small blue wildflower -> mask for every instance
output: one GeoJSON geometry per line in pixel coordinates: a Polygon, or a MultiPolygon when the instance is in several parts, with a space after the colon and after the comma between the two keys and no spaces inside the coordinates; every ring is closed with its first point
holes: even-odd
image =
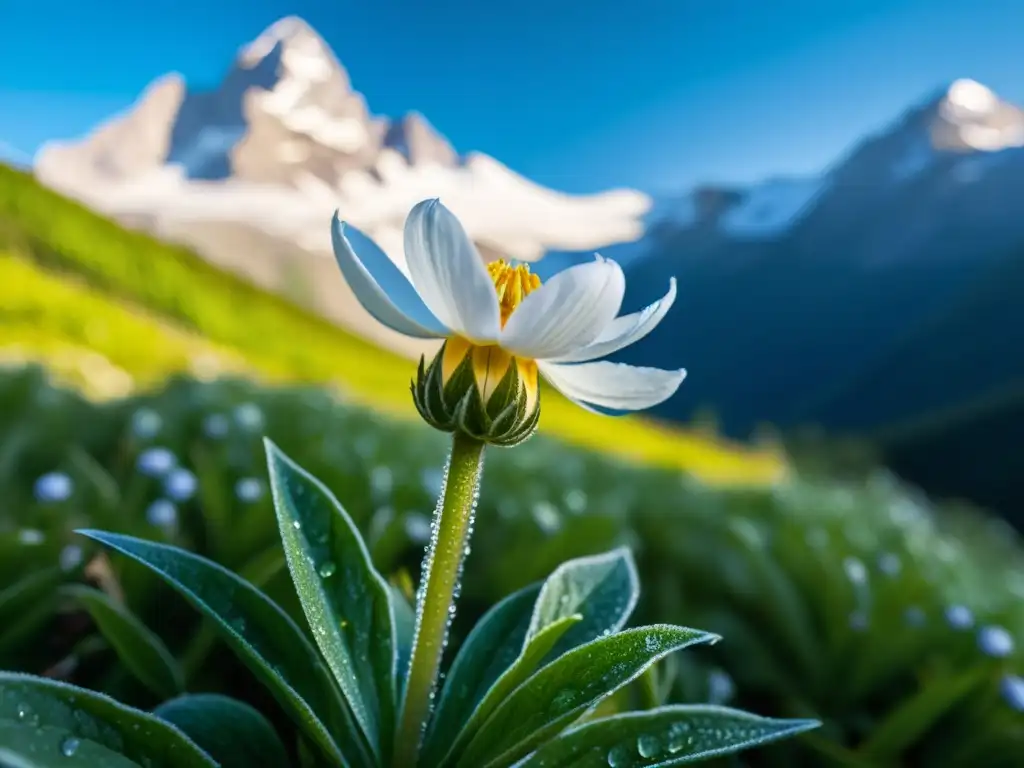
{"type": "Polygon", "coordinates": [[[867,614],[861,610],[856,610],[849,615],[848,620],[849,625],[852,630],[857,632],[861,632],[867,629],[869,622],[867,614]]]}
{"type": "Polygon", "coordinates": [[[136,465],[139,472],[150,477],[158,478],[164,476],[177,465],[177,458],[169,449],[162,447],[150,447],[139,454],[136,465]]]}
{"type": "Polygon", "coordinates": [[[202,429],[205,436],[211,439],[219,439],[224,437],[229,433],[230,425],[228,418],[222,414],[218,413],[213,413],[205,417],[202,424],[202,429]]]}
{"type": "Polygon", "coordinates": [[[962,630],[970,629],[974,624],[974,616],[971,610],[967,606],[961,605],[952,605],[947,608],[945,612],[946,622],[955,629],[962,630]]]}
{"type": "Polygon", "coordinates": [[[978,634],[978,644],[983,653],[994,658],[1005,658],[1014,652],[1014,641],[1012,636],[1004,627],[992,625],[981,628],[978,634]]]}
{"type": "Polygon", "coordinates": [[[159,413],[148,407],[142,407],[135,411],[131,418],[131,433],[138,439],[143,441],[151,439],[157,435],[161,430],[163,425],[163,420],[159,413]]]}
{"type": "Polygon", "coordinates": [[[263,485],[259,479],[250,477],[238,480],[235,486],[235,494],[238,499],[245,503],[253,503],[257,501],[262,497],[263,491],[263,485]]]}
{"type": "Polygon", "coordinates": [[[261,429],[264,425],[264,415],[259,406],[253,403],[246,402],[236,406],[233,413],[235,422],[244,429],[255,432],[261,429]]]}
{"type": "Polygon", "coordinates": [[[902,568],[902,564],[898,556],[893,553],[884,553],[878,557],[877,565],[878,569],[884,574],[891,577],[899,574],[902,568]]]}
{"type": "Polygon", "coordinates": [[[61,569],[65,571],[69,571],[75,568],[82,562],[83,556],[83,550],[79,545],[69,544],[62,549],[59,555],[59,564],[61,569]]]}
{"type": "Polygon", "coordinates": [[[164,489],[167,496],[172,500],[179,503],[185,502],[192,498],[198,487],[197,477],[189,470],[180,466],[170,471],[164,481],[164,489]]]}
{"type": "Polygon", "coordinates": [[[424,515],[419,513],[410,513],[405,516],[403,520],[403,526],[406,534],[413,543],[425,543],[430,540],[432,533],[431,520],[424,515]]]}
{"type": "Polygon", "coordinates": [[[389,496],[393,487],[393,472],[389,467],[381,465],[375,467],[371,470],[370,477],[371,489],[376,496],[385,498],[389,496]]]}
{"type": "Polygon", "coordinates": [[[56,503],[66,501],[71,495],[73,491],[73,482],[67,474],[60,472],[49,472],[39,477],[34,484],[34,497],[41,503],[56,503]]]}
{"type": "Polygon", "coordinates": [[[587,495],[582,489],[572,489],[567,491],[564,497],[565,504],[569,512],[576,514],[584,512],[587,505],[587,495]]]}
{"type": "Polygon", "coordinates": [[[920,627],[924,625],[926,621],[926,616],[923,610],[917,606],[910,606],[904,613],[904,620],[909,626],[916,627],[920,627]]]}
{"type": "Polygon", "coordinates": [[[172,501],[164,498],[159,498],[152,502],[146,510],[146,519],[151,525],[162,528],[171,527],[177,522],[177,509],[172,501]]]}
{"type": "Polygon", "coordinates": [[[1009,674],[1003,677],[1000,684],[1000,692],[1005,702],[1015,711],[1024,713],[1024,678],[1017,675],[1009,674]]]}
{"type": "Polygon", "coordinates": [[[710,672],[708,676],[708,695],[709,699],[708,703],[716,705],[721,705],[726,703],[732,699],[735,693],[735,685],[731,677],[723,671],[715,669],[710,672]]]}
{"type": "Polygon", "coordinates": [[[22,545],[31,546],[40,545],[45,541],[45,537],[42,531],[32,528],[20,529],[17,535],[18,540],[22,545]]]}
{"type": "Polygon", "coordinates": [[[546,534],[550,534],[556,532],[561,527],[562,523],[561,517],[558,510],[551,502],[544,500],[539,500],[533,504],[531,510],[533,518],[538,527],[546,534]]]}
{"type": "Polygon", "coordinates": [[[854,584],[859,585],[865,583],[867,579],[867,570],[862,561],[854,557],[848,557],[843,561],[843,566],[848,579],[854,584]]]}

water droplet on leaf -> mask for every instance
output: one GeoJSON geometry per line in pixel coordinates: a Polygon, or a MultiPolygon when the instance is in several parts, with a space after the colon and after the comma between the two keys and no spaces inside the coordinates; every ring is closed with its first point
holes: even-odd
{"type": "Polygon", "coordinates": [[[654,735],[641,735],[637,741],[637,750],[642,757],[647,758],[652,758],[657,756],[661,749],[660,741],[654,735]]]}
{"type": "Polygon", "coordinates": [[[67,757],[73,756],[77,751],[80,745],[80,739],[70,736],[63,739],[60,745],[61,754],[67,757]]]}

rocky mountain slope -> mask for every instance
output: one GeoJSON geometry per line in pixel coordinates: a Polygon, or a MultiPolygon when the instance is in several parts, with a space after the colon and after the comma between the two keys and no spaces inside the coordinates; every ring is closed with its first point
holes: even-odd
{"type": "Polygon", "coordinates": [[[110,120],[80,141],[50,143],[36,157],[35,173],[42,182],[126,223],[193,246],[213,262],[239,272],[265,286],[282,290],[338,321],[393,347],[402,339],[377,325],[345,294],[330,253],[328,220],[336,207],[402,265],[401,226],[411,206],[425,197],[440,196],[458,215],[486,255],[500,254],[532,262],[551,249],[592,250],[610,243],[636,240],[644,233],[641,218],[651,205],[646,195],[628,189],[575,197],[536,185],[489,156],[475,152],[462,157],[421,115],[413,113],[393,120],[374,116],[325,41],[299,18],[286,18],[274,24],[241,51],[218,87],[210,91],[192,91],[180,75],[169,74],[152,83],[128,111],[110,120]]]}
{"type": "Polygon", "coordinates": [[[680,359],[691,371],[685,388],[659,411],[666,418],[685,420],[707,408],[729,435],[746,437],[764,423],[786,430],[819,424],[829,433],[869,437],[893,461],[926,485],[1005,506],[1006,491],[980,493],[975,479],[958,482],[948,466],[969,451],[990,478],[1024,476],[1019,453],[1004,439],[1013,429],[1024,430],[1020,416],[1024,382],[1024,112],[972,81],[958,81],[860,144],[819,178],[769,182],[755,189],[707,189],[695,191],[639,243],[628,270],[632,306],[660,293],[673,273],[679,279],[679,299],[663,326],[622,356],[635,364],[680,359]],[[976,434],[975,412],[997,431],[976,434]],[[942,463],[931,454],[940,443],[946,447],[942,463]]]}

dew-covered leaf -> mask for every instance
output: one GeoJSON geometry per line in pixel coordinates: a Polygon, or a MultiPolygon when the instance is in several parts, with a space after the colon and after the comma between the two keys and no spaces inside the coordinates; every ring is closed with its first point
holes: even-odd
{"type": "Polygon", "coordinates": [[[527,758],[516,764],[516,768],[669,768],[732,753],[795,735],[820,726],[816,720],[785,720],[766,718],[738,710],[712,705],[673,705],[642,712],[632,712],[595,720],[571,729],[545,744],[527,758]]]}
{"type": "Polygon", "coordinates": [[[527,641],[549,624],[564,617],[579,614],[585,618],[564,635],[551,655],[559,655],[569,649],[581,645],[601,636],[616,632],[624,626],[635,606],[639,596],[639,581],[634,560],[629,549],[623,547],[602,554],[569,560],[557,568],[545,581],[535,605],[528,634],[527,641]]]}
{"type": "Polygon", "coordinates": [[[185,689],[182,670],[173,656],[160,639],[152,632],[127,608],[116,603],[103,592],[83,585],[70,585],[61,591],[73,598],[87,610],[101,633],[128,670],[151,691],[161,698],[170,698],[179,694],[185,689]]]}
{"type": "Polygon", "coordinates": [[[189,552],[167,545],[100,531],[86,530],[81,533],[135,560],[159,575],[208,619],[226,643],[273,694],[295,721],[320,748],[340,765],[347,765],[345,757],[361,766],[368,761],[356,762],[358,755],[342,754],[324,723],[329,724],[349,749],[360,744],[360,734],[333,685],[330,675],[311,643],[287,614],[255,587],[216,563],[189,552]]]}
{"type": "Polygon", "coordinates": [[[522,651],[530,623],[532,610],[541,588],[541,584],[534,584],[507,596],[483,615],[464,641],[449,670],[431,722],[423,753],[427,765],[438,764],[450,748],[465,723],[495,682],[516,660],[522,651]]]}
{"type": "Polygon", "coordinates": [[[271,486],[279,528],[289,569],[313,636],[370,743],[380,755],[390,746],[394,726],[396,663],[395,618],[388,585],[372,565],[367,547],[353,521],[325,486],[288,458],[267,438],[265,445],[271,486]]]}
{"type": "MultiPolygon", "coordinates": [[[[17,754],[10,749],[0,746],[0,768],[46,768],[37,762],[31,762],[25,757],[17,754]]],[[[3,728],[0,725],[0,741],[14,740],[9,736],[2,735],[3,728]]],[[[113,763],[108,763],[109,766],[113,766],[113,763]]],[[[128,765],[132,765],[129,761],[128,765]]]]}
{"type": "Polygon", "coordinates": [[[216,766],[215,762],[175,727],[149,714],[126,706],[102,694],[55,681],[16,673],[0,672],[0,744],[15,755],[40,766],[66,766],[77,768],[126,768],[130,766],[147,765],[157,768],[210,768],[216,766]]]}
{"type": "Polygon", "coordinates": [[[461,752],[476,734],[487,719],[504,700],[535,671],[561,637],[584,618],[578,614],[559,619],[549,624],[531,638],[517,659],[496,681],[473,712],[453,743],[449,741],[451,745],[441,765],[453,764],[461,752]]]}
{"type": "Polygon", "coordinates": [[[458,762],[458,766],[508,766],[568,726],[601,700],[637,677],[649,666],[670,653],[694,644],[718,640],[716,635],[692,629],[667,625],[656,625],[626,630],[600,638],[566,653],[540,670],[510,694],[494,712],[470,743],[458,762]]]}
{"type": "Polygon", "coordinates": [[[219,694],[193,694],[178,697],[164,703],[153,712],[156,716],[176,726],[223,768],[282,768],[289,764],[287,753],[277,733],[263,715],[247,704],[219,694]]]}
{"type": "Polygon", "coordinates": [[[395,642],[396,702],[400,701],[404,694],[405,678],[411,656],[415,627],[415,611],[400,589],[394,586],[390,586],[389,597],[392,603],[395,619],[395,642]]]}

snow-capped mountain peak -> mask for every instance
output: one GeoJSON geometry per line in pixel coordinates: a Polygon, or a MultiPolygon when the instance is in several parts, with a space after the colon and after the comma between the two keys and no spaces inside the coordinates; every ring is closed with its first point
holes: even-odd
{"type": "Polygon", "coordinates": [[[982,84],[970,79],[959,79],[951,84],[936,106],[931,127],[931,138],[935,149],[960,152],[981,151],[989,152],[1024,146],[1024,110],[999,98],[994,92],[982,84]]]}
{"type": "Polygon", "coordinates": [[[312,274],[318,296],[311,302],[325,313],[365,329],[373,321],[338,306],[336,269],[330,256],[329,219],[334,210],[379,243],[401,268],[404,264],[402,230],[405,216],[417,201],[439,196],[459,217],[488,258],[500,256],[534,262],[550,250],[592,250],[642,237],[650,198],[628,188],[590,195],[567,195],[535,184],[482,152],[460,155],[425,117],[414,111],[395,119],[374,116],[326,41],[301,19],[291,16],[277,22],[240,50],[221,83],[211,91],[192,90],[179,75],[159,78],[126,113],[115,116],[81,140],[46,144],[36,156],[35,173],[40,180],[108,214],[194,246],[207,257],[275,289],[283,272],[312,274]]]}

